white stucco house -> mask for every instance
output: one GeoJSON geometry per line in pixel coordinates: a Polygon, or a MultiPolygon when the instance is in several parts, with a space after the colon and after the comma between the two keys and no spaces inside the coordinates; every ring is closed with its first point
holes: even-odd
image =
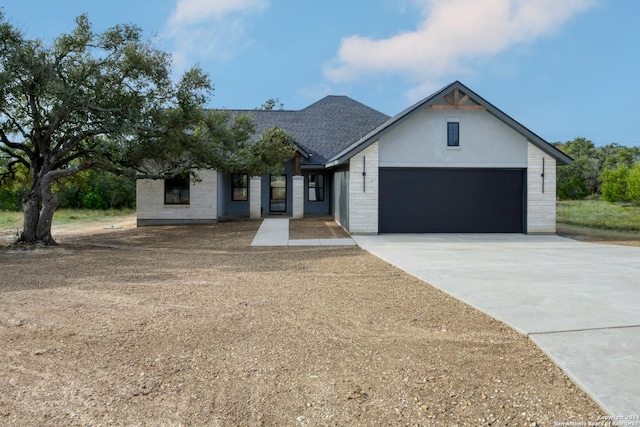
{"type": "Polygon", "coordinates": [[[572,163],[570,158],[461,83],[456,81],[394,116],[389,117],[345,96],[329,96],[301,110],[258,110],[232,111],[232,114],[251,114],[260,129],[276,126],[288,131],[295,139],[296,157],[286,164],[284,174],[253,177],[243,174],[223,174],[213,170],[200,171],[201,181],[175,180],[139,180],[137,184],[137,222],[139,226],[168,224],[213,223],[228,216],[258,218],[269,215],[285,215],[294,218],[316,215],[330,215],[351,234],[455,232],[494,233],[556,233],[556,166],[572,163]]]}

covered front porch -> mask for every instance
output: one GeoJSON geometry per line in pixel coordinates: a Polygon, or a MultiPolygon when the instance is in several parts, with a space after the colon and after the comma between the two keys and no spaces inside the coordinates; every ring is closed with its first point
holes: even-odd
{"type": "Polygon", "coordinates": [[[218,181],[218,194],[219,218],[249,218],[256,219],[265,217],[276,216],[298,219],[307,216],[327,216],[331,214],[330,195],[330,187],[331,181],[329,172],[321,169],[301,169],[299,162],[291,161],[286,164],[282,174],[272,174],[251,177],[246,174],[239,173],[229,174],[221,174],[218,181]]]}

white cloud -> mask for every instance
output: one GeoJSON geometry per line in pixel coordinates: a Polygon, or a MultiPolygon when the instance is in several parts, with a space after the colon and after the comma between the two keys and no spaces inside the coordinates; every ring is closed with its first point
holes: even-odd
{"type": "Polygon", "coordinates": [[[192,25],[200,22],[211,21],[222,21],[230,15],[240,13],[263,10],[267,5],[266,0],[178,0],[175,11],[169,20],[169,26],[176,27],[186,25],[192,25]]]}
{"type": "Polygon", "coordinates": [[[421,11],[422,17],[417,29],[399,34],[389,38],[377,40],[355,35],[343,39],[337,55],[324,71],[325,77],[333,82],[340,83],[353,81],[367,75],[386,74],[401,75],[417,86],[405,95],[409,98],[416,99],[416,93],[422,89],[434,86],[444,75],[465,73],[471,69],[475,60],[490,58],[516,45],[530,43],[541,37],[553,34],[563,24],[573,16],[591,7],[596,0],[404,0],[421,11]]]}
{"type": "Polygon", "coordinates": [[[226,59],[250,42],[246,39],[245,22],[249,15],[263,12],[268,6],[268,0],[178,0],[172,16],[168,19],[165,37],[173,41],[174,45],[173,52],[174,68],[181,70],[188,68],[192,63],[201,60],[211,58],[226,59]]]}

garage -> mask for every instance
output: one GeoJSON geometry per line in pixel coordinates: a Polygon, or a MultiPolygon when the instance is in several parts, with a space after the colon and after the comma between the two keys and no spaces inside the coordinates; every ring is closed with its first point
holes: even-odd
{"type": "Polygon", "coordinates": [[[524,233],[526,199],[525,194],[526,182],[525,169],[449,168],[380,168],[379,185],[379,233],[524,233]]]}

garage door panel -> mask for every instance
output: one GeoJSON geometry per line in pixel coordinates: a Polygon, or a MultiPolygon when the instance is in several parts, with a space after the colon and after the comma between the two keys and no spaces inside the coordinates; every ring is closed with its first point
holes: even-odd
{"type": "Polygon", "coordinates": [[[381,168],[380,173],[380,193],[379,228],[381,233],[400,232],[416,232],[420,233],[437,232],[523,232],[524,216],[524,171],[517,169],[408,169],[381,168]]]}

